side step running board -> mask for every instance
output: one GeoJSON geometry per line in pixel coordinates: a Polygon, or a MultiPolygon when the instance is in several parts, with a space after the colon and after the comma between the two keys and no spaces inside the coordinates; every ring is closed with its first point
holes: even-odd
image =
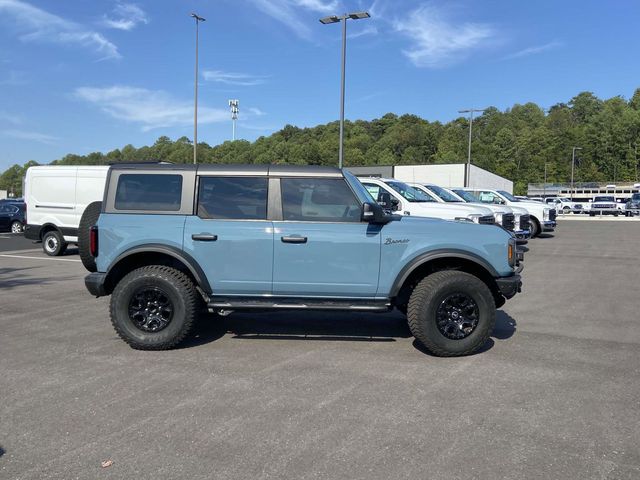
{"type": "Polygon", "coordinates": [[[292,310],[329,310],[360,311],[381,312],[391,310],[391,305],[389,301],[334,300],[308,299],[278,298],[256,299],[242,299],[214,298],[206,305],[210,311],[221,310],[252,310],[263,309],[267,310],[274,309],[283,310],[287,309],[292,310]]]}

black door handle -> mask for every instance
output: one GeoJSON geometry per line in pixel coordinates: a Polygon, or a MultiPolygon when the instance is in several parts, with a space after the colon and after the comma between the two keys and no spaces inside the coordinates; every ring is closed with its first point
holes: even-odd
{"type": "Polygon", "coordinates": [[[217,235],[210,234],[206,233],[202,233],[200,234],[192,234],[192,240],[197,241],[216,241],[218,237],[217,235]]]}
{"type": "Polygon", "coordinates": [[[298,244],[307,243],[307,237],[297,236],[284,236],[280,238],[283,243],[293,243],[298,244]]]}

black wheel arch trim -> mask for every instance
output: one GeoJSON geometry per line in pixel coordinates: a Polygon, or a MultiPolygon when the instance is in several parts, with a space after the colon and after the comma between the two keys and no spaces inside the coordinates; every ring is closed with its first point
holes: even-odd
{"type": "Polygon", "coordinates": [[[501,276],[490,263],[478,255],[466,251],[453,249],[440,249],[419,255],[406,264],[397,276],[388,295],[392,298],[398,295],[404,283],[415,270],[426,263],[435,260],[446,258],[453,258],[472,262],[486,270],[494,279],[501,276]]]}
{"type": "Polygon", "coordinates": [[[213,291],[203,270],[197,262],[192,256],[176,247],[160,244],[145,244],[133,247],[125,251],[113,260],[107,269],[107,277],[114,267],[123,260],[133,255],[144,253],[160,253],[170,256],[184,264],[188,269],[195,279],[199,287],[209,294],[213,291]]]}

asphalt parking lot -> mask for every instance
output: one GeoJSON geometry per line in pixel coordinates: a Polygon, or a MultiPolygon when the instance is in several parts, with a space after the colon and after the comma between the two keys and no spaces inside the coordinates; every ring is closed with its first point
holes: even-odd
{"type": "Polygon", "coordinates": [[[542,479],[640,479],[640,343],[638,222],[562,222],[556,235],[531,241],[524,274],[524,292],[503,307],[493,337],[481,353],[465,358],[437,359],[416,348],[402,317],[397,314],[233,314],[220,323],[204,318],[197,334],[184,348],[165,352],[133,351],[116,336],[108,320],[108,299],[92,299],[83,286],[84,269],[73,252],[60,259],[50,259],[30,243],[0,238],[0,479],[92,478],[289,479],[325,478],[350,479],[430,478],[542,479]],[[4,241],[17,242],[18,248],[3,246],[4,241]],[[106,459],[114,462],[109,468],[100,468],[106,459]]]}

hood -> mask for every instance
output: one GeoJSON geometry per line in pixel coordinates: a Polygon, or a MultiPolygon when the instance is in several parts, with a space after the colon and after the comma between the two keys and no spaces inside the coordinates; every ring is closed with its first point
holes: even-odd
{"type": "Polygon", "coordinates": [[[423,203],[412,203],[410,208],[424,211],[425,213],[438,211],[450,213],[453,216],[465,216],[472,214],[489,215],[493,215],[493,212],[489,209],[483,206],[472,204],[460,203],[462,204],[450,203],[444,203],[427,202],[423,203]]]}
{"type": "Polygon", "coordinates": [[[472,205],[477,207],[481,207],[489,210],[493,213],[498,213],[503,214],[512,213],[514,207],[504,205],[494,204],[488,204],[477,202],[472,203],[470,202],[466,205],[472,205]]]}

